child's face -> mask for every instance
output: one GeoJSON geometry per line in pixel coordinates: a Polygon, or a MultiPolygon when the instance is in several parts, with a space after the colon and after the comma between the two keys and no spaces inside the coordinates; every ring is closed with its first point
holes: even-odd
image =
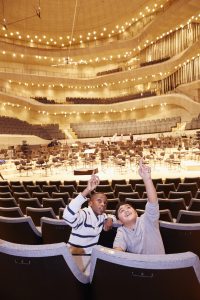
{"type": "Polygon", "coordinates": [[[90,207],[91,207],[96,215],[100,215],[104,213],[106,209],[107,203],[107,199],[105,195],[101,194],[96,194],[92,196],[92,198],[89,203],[90,207]]]}
{"type": "Polygon", "coordinates": [[[136,222],[137,214],[136,210],[130,205],[128,204],[124,204],[119,207],[118,214],[118,218],[121,223],[125,226],[128,226],[134,224],[136,222]]]}

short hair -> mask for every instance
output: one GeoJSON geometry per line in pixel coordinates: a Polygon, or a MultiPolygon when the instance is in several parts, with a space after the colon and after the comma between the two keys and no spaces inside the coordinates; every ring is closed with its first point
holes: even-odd
{"type": "Polygon", "coordinates": [[[115,214],[116,218],[119,219],[118,214],[120,207],[124,205],[129,205],[130,206],[135,210],[136,210],[134,206],[132,204],[124,202],[119,202],[116,207],[115,214]]]}
{"type": "Polygon", "coordinates": [[[107,201],[107,195],[106,197],[105,193],[101,192],[94,192],[96,193],[92,193],[90,197],[90,201],[92,201],[95,197],[97,195],[103,195],[107,201]]]}

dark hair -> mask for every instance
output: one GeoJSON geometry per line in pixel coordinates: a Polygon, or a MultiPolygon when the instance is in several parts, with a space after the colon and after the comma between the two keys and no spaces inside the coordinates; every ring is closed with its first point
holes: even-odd
{"type": "Polygon", "coordinates": [[[119,219],[118,214],[118,212],[121,206],[125,205],[129,205],[135,210],[136,210],[134,206],[132,204],[124,202],[119,202],[116,207],[115,214],[116,218],[119,219]]]}
{"type": "Polygon", "coordinates": [[[103,195],[107,201],[107,195],[106,197],[105,193],[101,192],[95,192],[91,194],[90,197],[90,201],[94,199],[93,198],[97,195],[103,195]]]}

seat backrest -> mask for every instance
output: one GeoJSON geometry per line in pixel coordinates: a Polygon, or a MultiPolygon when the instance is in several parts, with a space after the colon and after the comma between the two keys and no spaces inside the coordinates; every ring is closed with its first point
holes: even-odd
{"type": "Polygon", "coordinates": [[[72,256],[67,248],[65,243],[61,243],[52,245],[39,245],[35,246],[25,245],[17,245],[4,242],[0,244],[0,258],[1,270],[0,274],[1,288],[1,295],[2,299],[20,299],[24,300],[28,298],[29,300],[42,299],[46,299],[50,300],[57,299],[63,299],[63,296],[70,291],[70,295],[73,295],[73,299],[80,300],[85,300],[89,298],[87,294],[89,278],[80,271],[72,256]]]}
{"type": "Polygon", "coordinates": [[[42,242],[41,234],[40,233],[36,228],[31,218],[29,217],[12,218],[4,217],[0,217],[0,239],[6,240],[14,243],[23,244],[41,244],[42,242]]]}
{"type": "Polygon", "coordinates": [[[176,222],[179,223],[200,223],[200,211],[192,211],[184,210],[180,210],[177,217],[176,222]]]}
{"type": "Polygon", "coordinates": [[[13,197],[9,198],[0,198],[0,207],[17,207],[18,205],[16,201],[13,197]]]}
{"type": "Polygon", "coordinates": [[[21,211],[20,207],[0,207],[0,216],[14,218],[20,217],[24,217],[22,210],[21,211]]]}
{"type": "Polygon", "coordinates": [[[191,211],[200,211],[200,199],[192,198],[189,205],[188,210],[191,211]]]}
{"type": "Polygon", "coordinates": [[[71,198],[73,196],[73,192],[76,192],[76,190],[74,186],[75,185],[60,185],[60,192],[68,192],[71,198]]]}
{"type": "Polygon", "coordinates": [[[44,208],[51,207],[56,215],[60,214],[59,213],[59,209],[60,207],[64,207],[66,206],[62,198],[43,198],[42,202],[43,204],[43,206],[44,208]]]}
{"type": "Polygon", "coordinates": [[[147,199],[139,198],[141,199],[136,199],[126,198],[125,203],[128,204],[129,204],[135,208],[133,209],[140,209],[144,210],[147,202],[147,199]]]}
{"type": "Polygon", "coordinates": [[[42,190],[40,186],[38,185],[32,185],[34,186],[30,185],[27,185],[26,188],[28,192],[32,195],[33,192],[42,192],[42,190]]]}
{"type": "Polygon", "coordinates": [[[0,192],[0,198],[12,198],[13,197],[11,192],[0,192]]]}
{"type": "Polygon", "coordinates": [[[52,219],[53,218],[42,217],[41,220],[41,227],[43,242],[45,244],[49,244],[63,242],[67,243],[70,235],[71,233],[71,228],[64,220],[52,219]]]}
{"type": "Polygon", "coordinates": [[[156,190],[157,192],[162,191],[164,192],[166,197],[168,197],[168,195],[170,191],[174,191],[176,190],[175,185],[174,183],[162,184],[158,183],[156,187],[156,190]]]}
{"type": "Polygon", "coordinates": [[[126,185],[125,184],[127,183],[125,179],[113,179],[111,182],[112,189],[114,190],[115,189],[115,185],[118,184],[126,185]]]}
{"type": "Polygon", "coordinates": [[[177,190],[177,192],[191,191],[192,195],[192,197],[195,197],[197,190],[198,192],[198,187],[196,182],[191,182],[193,183],[179,183],[177,190]]]}
{"type": "Polygon", "coordinates": [[[159,199],[159,207],[161,210],[164,209],[169,209],[171,212],[173,218],[177,218],[177,216],[179,212],[180,209],[184,210],[186,209],[186,205],[184,199],[182,198],[178,199],[159,199]]]}
{"type": "Polygon", "coordinates": [[[141,198],[142,198],[143,193],[146,191],[146,188],[144,184],[136,184],[135,187],[135,192],[138,192],[141,198]]]}
{"type": "Polygon", "coordinates": [[[52,192],[52,198],[62,198],[65,204],[67,205],[69,202],[69,200],[70,196],[68,192],[61,192],[63,193],[59,192],[52,192]]]}
{"type": "Polygon", "coordinates": [[[160,221],[160,230],[164,245],[166,253],[176,253],[180,252],[191,251],[195,253],[200,257],[200,242],[199,244],[200,236],[200,224],[190,224],[174,223],[162,221],[160,221]]]}
{"type": "Polygon", "coordinates": [[[40,226],[40,223],[41,217],[45,217],[52,218],[56,219],[56,216],[52,208],[51,207],[45,208],[39,208],[27,207],[26,210],[26,214],[31,217],[35,225],[36,226],[40,226]]]}
{"type": "Polygon", "coordinates": [[[98,185],[95,189],[96,192],[103,192],[104,193],[113,192],[113,190],[111,186],[109,185],[98,185]]]}
{"type": "Polygon", "coordinates": [[[137,192],[129,192],[131,193],[127,192],[129,193],[125,192],[120,192],[118,193],[118,197],[122,203],[123,202],[127,199],[125,198],[134,199],[139,199],[140,197],[139,193],[137,192]]]}
{"type": "Polygon", "coordinates": [[[182,198],[184,199],[187,206],[189,206],[189,204],[192,198],[192,194],[191,191],[184,191],[180,192],[176,191],[170,191],[168,197],[170,199],[175,199],[182,198]]]}
{"type": "Polygon", "coordinates": [[[176,190],[177,188],[179,183],[181,183],[181,178],[179,177],[175,178],[166,178],[165,180],[165,184],[172,183],[174,183],[176,190]]]}
{"type": "Polygon", "coordinates": [[[115,184],[115,193],[116,197],[118,196],[119,192],[125,192],[130,193],[128,192],[133,192],[133,189],[131,184],[124,184],[126,185],[122,184],[115,184]]]}
{"type": "Polygon", "coordinates": [[[92,253],[90,271],[90,279],[92,290],[92,299],[98,300],[119,299],[129,299],[130,295],[134,295],[134,299],[146,300],[147,299],[164,299],[162,300],[191,299],[196,300],[199,298],[200,286],[200,263],[199,259],[195,254],[190,252],[167,255],[148,255],[127,253],[113,250],[100,246],[95,246],[92,253]]]}
{"type": "Polygon", "coordinates": [[[21,196],[18,200],[19,206],[24,214],[26,214],[26,207],[33,207],[38,208],[42,207],[38,199],[36,198],[21,198],[21,196]]]}

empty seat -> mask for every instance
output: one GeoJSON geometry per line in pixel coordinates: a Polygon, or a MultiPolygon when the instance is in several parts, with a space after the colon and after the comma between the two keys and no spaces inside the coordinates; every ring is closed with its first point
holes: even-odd
{"type": "Polygon", "coordinates": [[[192,211],[184,210],[180,210],[178,214],[176,222],[179,223],[200,223],[200,211],[192,211]]]}
{"type": "Polygon", "coordinates": [[[200,224],[194,224],[172,223],[161,221],[160,222],[160,230],[164,245],[164,246],[166,253],[176,253],[188,251],[191,251],[195,253],[200,257],[200,242],[199,244],[200,236],[200,224]]]}
{"type": "Polygon", "coordinates": [[[122,184],[115,184],[115,190],[114,188],[115,196],[118,197],[119,192],[122,192],[129,193],[133,192],[133,189],[131,184],[124,184],[126,185],[122,184]]]}
{"type": "Polygon", "coordinates": [[[129,179],[129,184],[131,184],[134,191],[135,189],[135,185],[138,184],[143,184],[143,182],[144,184],[143,179],[129,179]]]}
{"type": "Polygon", "coordinates": [[[158,192],[162,191],[164,192],[166,197],[168,197],[170,191],[174,191],[176,190],[175,185],[174,183],[163,184],[159,184],[159,182],[156,187],[156,191],[158,192]]]}
{"type": "Polygon", "coordinates": [[[105,193],[113,192],[113,190],[111,186],[109,185],[98,185],[95,189],[96,192],[100,192],[105,193]]]}
{"type": "Polygon", "coordinates": [[[46,217],[56,219],[56,216],[52,208],[51,207],[45,208],[39,208],[27,207],[26,210],[26,215],[31,217],[35,225],[36,226],[40,226],[40,223],[41,217],[46,217]]]}
{"type": "Polygon", "coordinates": [[[135,192],[138,192],[140,196],[141,199],[143,194],[145,191],[146,193],[146,189],[144,184],[136,184],[135,187],[135,192]]]}
{"type": "Polygon", "coordinates": [[[192,198],[188,207],[188,210],[191,211],[200,211],[200,199],[192,198]]]}
{"type": "Polygon", "coordinates": [[[22,185],[26,188],[28,187],[26,186],[34,186],[35,185],[33,181],[31,180],[29,181],[22,181],[22,185]]]}
{"type": "Polygon", "coordinates": [[[18,207],[0,207],[0,216],[7,217],[11,218],[24,217],[24,215],[20,208],[18,207]]]}
{"type": "Polygon", "coordinates": [[[1,270],[0,274],[1,290],[1,295],[2,299],[19,299],[24,300],[28,298],[30,300],[41,299],[56,300],[61,300],[66,293],[74,296],[73,299],[80,300],[84,300],[88,299],[88,294],[87,296],[89,278],[81,272],[67,248],[65,243],[61,243],[57,244],[32,246],[28,245],[15,245],[11,243],[1,242],[0,247],[0,258],[1,270]]]}
{"type": "Polygon", "coordinates": [[[193,183],[179,183],[177,190],[177,192],[180,192],[191,191],[192,197],[195,197],[196,193],[197,193],[198,189],[197,183],[191,182],[193,183]]]}
{"type": "Polygon", "coordinates": [[[179,183],[181,183],[181,178],[179,177],[175,178],[166,178],[165,180],[165,184],[169,184],[174,183],[176,190],[177,188],[179,183]]]}
{"type": "Polygon", "coordinates": [[[64,209],[66,205],[65,204],[62,198],[44,198],[43,197],[42,202],[44,208],[51,207],[56,215],[59,215],[59,208],[64,207],[64,209]]]}
{"type": "Polygon", "coordinates": [[[18,186],[20,185],[15,185],[17,186],[13,185],[10,187],[12,188],[12,192],[20,192],[21,193],[26,192],[26,188],[22,185],[18,186]]]}
{"type": "Polygon", "coordinates": [[[17,207],[18,205],[16,201],[13,197],[9,198],[0,198],[0,207],[17,207]]]}
{"type": "Polygon", "coordinates": [[[2,185],[4,186],[0,186],[0,193],[8,193],[8,192],[12,194],[12,191],[9,185],[2,185]]]}
{"type": "Polygon", "coordinates": [[[38,208],[42,207],[38,199],[36,198],[21,198],[21,196],[18,200],[19,206],[21,209],[24,215],[25,213],[26,215],[26,208],[29,207],[33,207],[38,208]]]}
{"type": "Polygon", "coordinates": [[[115,197],[115,196],[114,192],[105,192],[107,193],[103,193],[106,195],[107,199],[114,199],[115,197]]]}
{"type": "Polygon", "coordinates": [[[75,185],[60,185],[60,192],[68,192],[71,198],[72,196],[73,198],[73,192],[76,192],[76,190],[74,186],[75,185]]]}
{"type": "Polygon", "coordinates": [[[12,185],[16,186],[20,186],[23,184],[18,180],[15,181],[11,180],[10,182],[10,186],[14,186],[12,185]]]}
{"type": "Polygon", "coordinates": [[[64,180],[63,186],[64,184],[64,186],[67,185],[68,186],[69,185],[73,185],[75,188],[76,190],[77,184],[76,180],[64,180]]]}
{"type": "Polygon", "coordinates": [[[43,188],[43,192],[48,192],[51,197],[52,195],[52,193],[55,192],[59,192],[59,191],[56,185],[43,185],[43,186],[42,190],[43,188]]]}
{"type": "Polygon", "coordinates": [[[46,180],[37,180],[36,182],[35,180],[35,184],[40,186],[42,190],[43,186],[44,185],[48,185],[48,184],[46,180]]]}
{"type": "Polygon", "coordinates": [[[40,244],[42,243],[41,233],[37,230],[31,218],[29,217],[12,218],[4,217],[0,217],[0,239],[2,239],[11,242],[21,244],[27,244],[31,245],[40,244]]]}
{"type": "Polygon", "coordinates": [[[189,299],[197,300],[199,298],[200,288],[200,263],[199,259],[195,254],[190,252],[166,255],[148,255],[127,253],[113,250],[100,246],[95,246],[92,253],[90,272],[90,279],[92,290],[92,299],[98,300],[119,299],[126,299],[130,298],[130,295],[134,295],[134,298],[142,300],[151,299],[173,300],[182,299],[186,300],[189,299]]]}
{"type": "Polygon", "coordinates": [[[138,199],[134,199],[126,198],[125,203],[130,205],[134,207],[134,209],[140,209],[144,210],[147,202],[147,199],[141,199],[143,198],[138,199]]]}
{"type": "Polygon", "coordinates": [[[111,182],[112,189],[114,190],[115,189],[115,185],[117,184],[124,185],[127,183],[125,179],[113,179],[111,182]]]}
{"type": "MultiPolygon", "coordinates": [[[[168,222],[173,222],[173,219],[171,213],[169,209],[162,209],[164,210],[159,210],[159,214],[160,214],[159,220],[165,221],[168,222]]],[[[141,209],[136,209],[136,210],[138,214],[138,216],[140,216],[146,211],[141,209]]]]}
{"type": "Polygon", "coordinates": [[[12,198],[13,197],[11,192],[0,192],[0,198],[12,198]]]}
{"type": "Polygon", "coordinates": [[[156,187],[157,184],[160,183],[158,184],[163,184],[163,182],[162,178],[153,178],[152,180],[155,187],[156,187]]]}
{"type": "Polygon", "coordinates": [[[200,189],[200,177],[185,177],[183,181],[183,183],[197,183],[197,185],[200,189]]]}
{"type": "Polygon", "coordinates": [[[52,198],[62,198],[65,204],[67,205],[69,203],[69,199],[70,197],[68,192],[62,192],[64,193],[58,192],[53,192],[52,194],[52,198]]]}
{"type": "Polygon", "coordinates": [[[48,192],[32,192],[32,197],[37,198],[42,205],[42,199],[45,198],[50,198],[50,196],[48,192]]]}
{"type": "Polygon", "coordinates": [[[140,197],[140,196],[138,192],[133,192],[127,193],[123,192],[119,192],[118,197],[121,202],[123,202],[127,199],[125,198],[134,199],[139,199],[140,197]]]}
{"type": "Polygon", "coordinates": [[[79,193],[83,191],[87,188],[87,185],[77,185],[77,192],[79,193]]]}
{"type": "Polygon", "coordinates": [[[186,205],[184,199],[182,198],[178,199],[159,199],[159,207],[161,210],[165,209],[169,209],[171,212],[173,218],[177,218],[177,216],[179,212],[180,209],[184,210],[186,209],[186,205]]]}
{"type": "Polygon", "coordinates": [[[21,198],[31,198],[30,194],[27,192],[14,192],[13,195],[16,201],[18,202],[18,199],[21,198]]]}
{"type": "Polygon", "coordinates": [[[189,204],[192,198],[192,195],[191,191],[180,192],[174,191],[170,191],[168,197],[170,199],[176,199],[183,198],[187,206],[189,206],[189,204]]]}
{"type": "Polygon", "coordinates": [[[63,184],[62,183],[61,180],[50,180],[49,183],[49,185],[56,185],[56,186],[59,191],[59,186],[63,184]]]}
{"type": "Polygon", "coordinates": [[[44,244],[49,244],[63,242],[67,243],[70,235],[71,233],[71,228],[69,225],[68,226],[64,220],[53,219],[51,218],[42,217],[41,220],[41,229],[43,241],[44,244]]]}
{"type": "Polygon", "coordinates": [[[33,192],[40,192],[38,193],[42,192],[42,190],[40,186],[38,185],[32,185],[34,186],[30,185],[27,185],[26,188],[27,190],[30,194],[32,197],[33,192]]]}

